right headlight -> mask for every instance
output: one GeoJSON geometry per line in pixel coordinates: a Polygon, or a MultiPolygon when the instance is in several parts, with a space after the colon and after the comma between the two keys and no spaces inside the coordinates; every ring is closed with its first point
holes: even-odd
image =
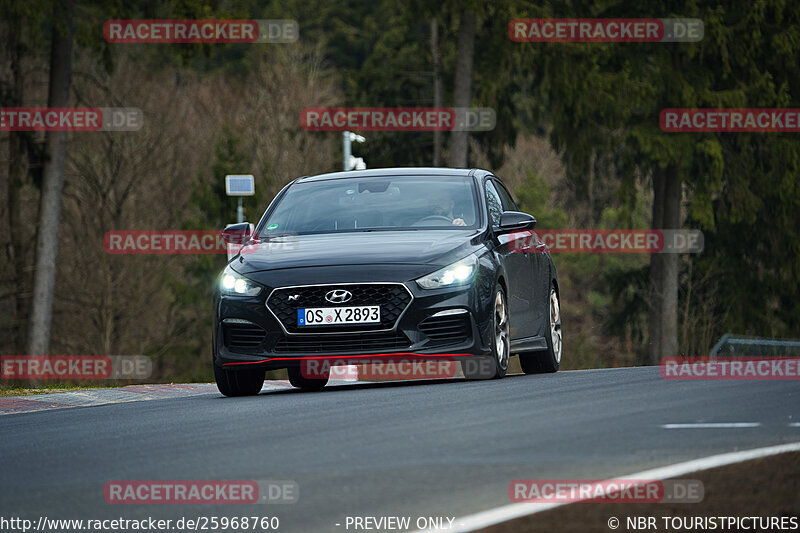
{"type": "Polygon", "coordinates": [[[471,283],[478,269],[478,258],[474,253],[465,258],[440,269],[432,273],[417,279],[416,281],[419,286],[424,289],[433,289],[463,285],[471,283]]]}
{"type": "Polygon", "coordinates": [[[238,274],[230,268],[226,268],[220,279],[220,287],[222,294],[233,296],[257,296],[261,291],[261,286],[238,274]]]}

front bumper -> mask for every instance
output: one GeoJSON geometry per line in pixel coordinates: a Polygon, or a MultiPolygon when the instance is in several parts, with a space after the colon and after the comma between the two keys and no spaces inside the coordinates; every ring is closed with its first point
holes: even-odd
{"type": "Polygon", "coordinates": [[[282,320],[277,317],[274,309],[267,304],[276,288],[269,288],[254,298],[232,297],[216,294],[214,302],[213,342],[215,364],[227,368],[257,367],[267,369],[287,368],[308,360],[336,360],[337,364],[355,364],[390,360],[401,361],[424,359],[464,359],[490,354],[487,310],[491,291],[485,291],[479,277],[471,286],[431,290],[420,289],[414,281],[401,283],[373,281],[328,283],[326,287],[337,288],[344,285],[363,284],[396,284],[405,288],[412,298],[393,323],[369,329],[355,327],[326,332],[324,327],[308,331],[292,327],[288,313],[281,314],[282,320]]]}

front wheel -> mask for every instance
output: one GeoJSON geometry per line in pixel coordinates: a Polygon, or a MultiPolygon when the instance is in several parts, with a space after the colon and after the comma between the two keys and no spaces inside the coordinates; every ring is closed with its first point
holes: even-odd
{"type": "Polygon", "coordinates": [[[498,379],[505,376],[508,368],[510,356],[510,335],[508,306],[504,290],[501,286],[497,284],[491,312],[492,320],[492,358],[484,358],[484,357],[461,361],[461,365],[465,378],[469,380],[482,379],[498,379]]]}
{"type": "Polygon", "coordinates": [[[265,371],[262,369],[245,369],[229,370],[223,369],[212,363],[214,370],[216,383],[219,390],[223,395],[230,397],[257,395],[261,391],[265,378],[265,371]]]}
{"type": "Polygon", "coordinates": [[[546,337],[546,341],[547,347],[544,351],[525,354],[520,354],[520,364],[524,374],[550,373],[555,372],[559,369],[562,355],[562,339],[560,305],[559,298],[552,281],[549,300],[549,328],[546,337]]]}

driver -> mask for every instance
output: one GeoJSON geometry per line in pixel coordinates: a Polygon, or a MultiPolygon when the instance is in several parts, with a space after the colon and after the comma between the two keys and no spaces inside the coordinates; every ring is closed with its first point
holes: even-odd
{"type": "Polygon", "coordinates": [[[439,216],[443,216],[449,219],[452,225],[462,226],[466,226],[465,221],[461,218],[456,217],[453,212],[455,205],[455,203],[453,199],[447,196],[441,195],[436,195],[430,201],[430,206],[432,215],[439,216]]]}

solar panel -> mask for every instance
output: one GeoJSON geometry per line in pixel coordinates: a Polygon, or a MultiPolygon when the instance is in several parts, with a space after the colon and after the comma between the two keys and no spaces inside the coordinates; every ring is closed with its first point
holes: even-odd
{"type": "Polygon", "coordinates": [[[253,175],[226,175],[226,194],[229,196],[250,196],[254,195],[254,179],[253,175]]]}

